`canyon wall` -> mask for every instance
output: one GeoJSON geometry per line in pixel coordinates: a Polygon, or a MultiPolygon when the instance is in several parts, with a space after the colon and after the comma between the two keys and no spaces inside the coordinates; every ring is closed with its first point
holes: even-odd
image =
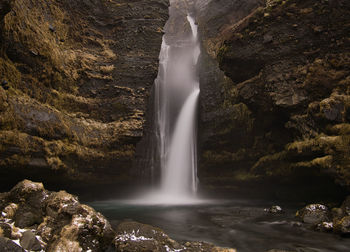
{"type": "Polygon", "coordinates": [[[119,1],[111,0],[52,0],[48,1],[12,0],[0,0],[1,47],[0,60],[0,169],[1,190],[8,189],[16,182],[24,178],[43,181],[51,188],[87,189],[91,191],[103,184],[120,187],[131,181],[130,170],[135,154],[136,145],[141,139],[145,122],[145,113],[151,88],[158,71],[158,59],[163,32],[163,27],[168,17],[168,0],[158,0],[119,1]]]}
{"type": "MultiPolygon", "coordinates": [[[[311,194],[336,194],[350,188],[349,146],[350,132],[349,73],[350,21],[349,14],[350,6],[347,1],[305,1],[297,0],[256,2],[249,9],[245,9],[242,19],[217,29],[214,17],[208,21],[199,19],[199,25],[202,26],[203,46],[207,52],[209,63],[215,58],[226,76],[221,77],[221,81],[201,82],[202,100],[200,124],[204,133],[202,138],[200,158],[200,176],[203,187],[209,189],[217,188],[258,193],[257,186],[274,195],[281,194],[282,187],[296,195],[311,194]],[[214,26],[214,32],[206,32],[208,22],[214,26]]],[[[218,13],[218,20],[226,19],[224,14],[218,13]]],[[[208,13],[213,9],[208,7],[208,13]]],[[[244,10],[241,4],[239,9],[244,10]]]]}

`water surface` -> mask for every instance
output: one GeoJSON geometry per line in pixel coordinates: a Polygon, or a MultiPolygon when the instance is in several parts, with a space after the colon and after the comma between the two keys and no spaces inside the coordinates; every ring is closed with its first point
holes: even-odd
{"type": "Polygon", "coordinates": [[[266,251],[270,249],[283,249],[295,251],[318,252],[323,252],[350,251],[350,240],[336,235],[312,231],[305,227],[300,225],[294,216],[296,211],[300,206],[295,205],[283,206],[284,214],[276,215],[270,214],[264,211],[264,208],[271,206],[272,203],[252,201],[217,201],[212,204],[204,203],[204,204],[176,206],[172,205],[147,205],[133,204],[129,201],[106,201],[89,203],[108,218],[114,227],[123,220],[132,220],[162,228],[170,237],[176,240],[182,240],[203,241],[210,242],[218,246],[231,247],[235,248],[240,252],[253,252],[266,251]]]}

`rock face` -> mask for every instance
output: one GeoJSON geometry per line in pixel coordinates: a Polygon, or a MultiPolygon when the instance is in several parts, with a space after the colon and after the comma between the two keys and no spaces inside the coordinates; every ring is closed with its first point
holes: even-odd
{"type": "MultiPolygon", "coordinates": [[[[349,16],[350,4],[345,1],[313,1],[290,0],[286,1],[270,1],[262,7],[253,9],[241,20],[222,30],[211,39],[204,41],[208,54],[212,54],[218,60],[220,67],[231,80],[216,86],[212,85],[213,93],[221,93],[222,101],[214,102],[211,111],[203,109],[201,117],[205,139],[203,139],[200,166],[201,181],[208,187],[228,187],[233,184],[238,185],[249,183],[256,185],[265,181],[271,184],[281,183],[292,186],[295,180],[301,185],[301,178],[306,178],[305,184],[311,185],[310,178],[317,184],[330,191],[337,188],[334,184],[340,185],[344,188],[350,188],[349,157],[349,137],[350,131],[349,104],[349,51],[350,43],[348,38],[350,21],[349,16]]],[[[202,90],[207,91],[203,85],[202,90]]]]}
{"type": "Polygon", "coordinates": [[[135,222],[124,222],[119,225],[115,232],[111,227],[110,223],[104,217],[89,206],[81,204],[76,197],[64,191],[52,192],[45,190],[42,183],[36,183],[28,180],[24,180],[16,185],[11,191],[0,195],[0,251],[35,251],[46,251],[50,252],[69,251],[92,251],[90,252],[115,251],[174,251],[178,249],[185,251],[190,251],[235,252],[235,249],[230,249],[215,247],[214,245],[202,242],[177,242],[169,238],[161,229],[147,225],[135,222]],[[36,214],[40,221],[32,222],[26,222],[20,229],[16,221],[16,217],[25,213],[36,214]],[[18,239],[20,246],[13,241],[18,239]]]}
{"type": "Polygon", "coordinates": [[[120,186],[128,179],[136,144],[142,136],[149,93],[158,69],[158,57],[161,45],[162,29],[168,17],[168,0],[151,0],[128,1],[102,0],[55,1],[4,0],[0,2],[1,49],[0,60],[0,149],[1,188],[7,190],[12,183],[24,178],[45,180],[50,186],[60,186],[90,189],[102,183],[109,184],[119,181],[120,186]]]}

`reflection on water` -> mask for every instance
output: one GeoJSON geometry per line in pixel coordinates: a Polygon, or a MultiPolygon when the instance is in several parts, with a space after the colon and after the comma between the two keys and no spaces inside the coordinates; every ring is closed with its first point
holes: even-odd
{"type": "Polygon", "coordinates": [[[350,239],[342,238],[336,235],[317,232],[312,231],[300,225],[294,217],[297,207],[289,206],[284,208],[285,213],[280,215],[274,215],[264,212],[264,208],[272,205],[269,203],[249,202],[224,202],[212,204],[207,204],[176,206],[153,206],[131,205],[124,202],[112,201],[106,201],[104,202],[94,202],[89,204],[102,213],[111,221],[112,225],[117,225],[120,221],[127,220],[133,220],[162,228],[170,237],[176,240],[193,240],[210,242],[220,246],[237,248],[239,252],[251,251],[253,252],[266,251],[270,249],[283,249],[295,251],[304,251],[308,252],[315,251],[325,251],[329,252],[340,251],[350,251],[350,239]]]}

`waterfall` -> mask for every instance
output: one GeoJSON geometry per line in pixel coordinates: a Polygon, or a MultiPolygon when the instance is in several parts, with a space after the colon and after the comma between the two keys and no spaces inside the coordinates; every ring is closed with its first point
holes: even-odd
{"type": "Polygon", "coordinates": [[[197,36],[197,26],[192,16],[188,15],[185,20],[190,24],[191,30],[191,36],[184,38],[175,38],[169,46],[164,35],[160,55],[160,64],[157,78],[155,81],[155,117],[154,125],[156,133],[157,154],[159,159],[158,164],[160,167],[160,183],[159,188],[144,199],[150,203],[179,204],[193,201],[197,187],[197,127],[196,123],[197,115],[197,105],[200,91],[196,67],[200,53],[200,48],[197,36]]]}

